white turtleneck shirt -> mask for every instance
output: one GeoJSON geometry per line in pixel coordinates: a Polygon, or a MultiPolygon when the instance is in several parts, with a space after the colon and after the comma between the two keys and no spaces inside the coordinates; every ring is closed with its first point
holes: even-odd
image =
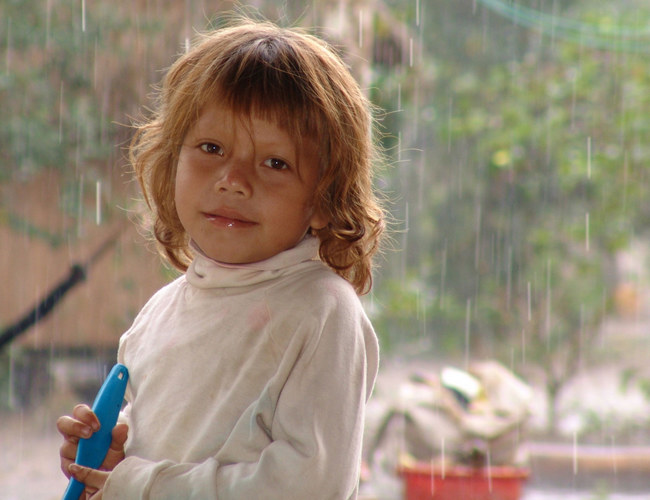
{"type": "Polygon", "coordinates": [[[352,286],[318,260],[318,239],[309,236],[297,246],[262,262],[239,266],[222,265],[199,253],[185,274],[157,292],[143,308],[121,340],[117,359],[128,367],[130,376],[123,419],[130,426],[125,458],[110,474],[103,493],[104,499],[291,500],[349,499],[357,496],[365,405],[373,388],[378,365],[377,339],[352,286]]]}

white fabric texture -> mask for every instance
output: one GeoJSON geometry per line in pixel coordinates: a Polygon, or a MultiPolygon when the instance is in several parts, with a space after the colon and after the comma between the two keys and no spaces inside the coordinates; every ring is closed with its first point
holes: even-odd
{"type": "Polygon", "coordinates": [[[378,364],[377,339],[352,286],[317,259],[318,240],[310,236],[294,248],[262,262],[243,266],[225,266],[198,254],[186,274],[154,294],[121,340],[117,359],[128,367],[130,376],[126,407],[122,417],[130,425],[125,458],[110,474],[104,490],[104,499],[217,499],[221,500],[244,499],[349,499],[357,496],[365,405],[374,385],[378,364]]]}

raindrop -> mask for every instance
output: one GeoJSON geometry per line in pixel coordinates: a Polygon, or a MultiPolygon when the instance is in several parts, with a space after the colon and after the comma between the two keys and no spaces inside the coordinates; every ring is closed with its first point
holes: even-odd
{"type": "Polygon", "coordinates": [[[402,94],[401,83],[399,83],[397,87],[397,110],[398,112],[402,110],[402,94]]]}
{"type": "Polygon", "coordinates": [[[506,291],[506,302],[507,310],[510,310],[511,299],[512,281],[512,257],[513,259],[512,250],[512,246],[510,245],[508,246],[507,263],[507,268],[506,270],[507,274],[506,291]]]}
{"type": "Polygon", "coordinates": [[[63,121],[64,99],[64,88],[63,81],[61,81],[60,85],[59,108],[59,118],[58,137],[58,141],[60,145],[62,143],[63,129],[63,121]]]}
{"type": "Polygon", "coordinates": [[[52,4],[51,6],[52,1],[51,0],[47,0],[46,5],[46,41],[45,46],[47,50],[49,50],[51,41],[50,42],[51,20],[51,16],[52,4]]]}
{"type": "Polygon", "coordinates": [[[626,150],[624,155],[623,168],[623,185],[622,206],[622,210],[624,214],[626,212],[627,200],[628,177],[629,171],[628,155],[626,150]]]}
{"type": "Polygon", "coordinates": [[[425,167],[426,161],[423,154],[421,156],[417,166],[418,182],[418,191],[417,195],[418,203],[417,205],[419,210],[423,210],[425,207],[425,192],[424,194],[425,186],[425,167]]]}
{"type": "Polygon", "coordinates": [[[439,306],[441,310],[444,309],[443,300],[444,295],[445,291],[445,285],[447,262],[447,239],[445,239],[444,245],[441,266],[440,281],[439,302],[440,300],[439,306]]]}
{"type": "Polygon", "coordinates": [[[8,74],[10,73],[11,65],[12,42],[11,35],[11,17],[7,21],[7,39],[6,48],[5,61],[6,73],[8,74]]]}
{"type": "Polygon", "coordinates": [[[78,191],[77,210],[77,237],[81,238],[83,235],[82,217],[83,213],[83,205],[82,201],[84,196],[84,177],[82,173],[79,179],[78,191]]]}
{"type": "Polygon", "coordinates": [[[476,207],[476,212],[475,231],[476,235],[475,244],[475,253],[474,266],[475,270],[478,270],[480,259],[480,252],[481,234],[482,212],[482,208],[479,202],[476,207]]]}
{"type": "Polygon", "coordinates": [[[399,131],[397,137],[397,159],[398,163],[401,163],[402,149],[402,135],[401,131],[399,131]]]}
{"type": "Polygon", "coordinates": [[[618,458],[615,445],[615,438],[616,437],[612,436],[610,438],[611,442],[612,458],[612,465],[614,476],[616,477],[618,471],[617,468],[617,464],[618,458]]]}
{"type": "Polygon", "coordinates": [[[585,217],[585,247],[587,252],[591,251],[590,250],[590,216],[589,212],[586,212],[585,217]]]}
{"type": "Polygon", "coordinates": [[[101,181],[97,181],[96,184],[96,225],[100,225],[101,223],[102,216],[101,205],[101,181]]]}
{"type": "Polygon", "coordinates": [[[493,490],[492,479],[491,458],[490,455],[490,451],[489,446],[486,451],[486,464],[488,483],[488,490],[490,494],[491,494],[493,490]]]}
{"type": "Polygon", "coordinates": [[[547,269],[546,292],[546,307],[545,326],[547,343],[547,347],[550,347],[551,327],[551,262],[549,258],[547,261],[547,269]]]}
{"type": "Polygon", "coordinates": [[[451,143],[452,125],[453,103],[453,97],[451,96],[449,97],[448,110],[448,122],[447,127],[448,131],[447,144],[447,151],[451,153],[451,143]]]}
{"type": "Polygon", "coordinates": [[[96,36],[94,45],[93,64],[93,89],[97,90],[98,72],[98,39],[96,36]]]}
{"type": "Polygon", "coordinates": [[[82,32],[86,33],[86,4],[85,0],[82,0],[82,25],[82,32]]]}
{"type": "Polygon", "coordinates": [[[587,173],[588,179],[591,179],[591,166],[592,146],[592,142],[591,137],[587,137],[587,173]]]}
{"type": "Polygon", "coordinates": [[[571,124],[570,126],[571,130],[575,130],[576,107],[577,85],[577,70],[571,69],[569,73],[569,77],[571,82],[572,87],[571,100],[571,124]]]}
{"type": "Polygon", "coordinates": [[[573,435],[573,472],[574,476],[577,475],[578,471],[578,454],[577,435],[577,431],[574,430],[573,435]]]}
{"type": "Polygon", "coordinates": [[[402,249],[403,249],[401,262],[401,266],[400,273],[403,279],[407,278],[406,277],[407,271],[407,254],[408,238],[410,219],[410,207],[409,202],[406,202],[404,208],[405,213],[404,222],[405,226],[402,235],[402,249]]]}
{"type": "Polygon", "coordinates": [[[583,361],[582,356],[585,334],[585,329],[586,325],[585,316],[585,308],[584,304],[580,304],[579,313],[579,324],[580,322],[579,334],[578,361],[578,365],[582,370],[582,363],[583,361]]]}
{"type": "Polygon", "coordinates": [[[358,44],[360,48],[363,47],[363,12],[362,8],[359,12],[359,16],[358,37],[358,44]]]}
{"type": "Polygon", "coordinates": [[[468,298],[466,304],[465,332],[465,368],[466,370],[469,366],[470,337],[471,313],[471,298],[468,298]]]}

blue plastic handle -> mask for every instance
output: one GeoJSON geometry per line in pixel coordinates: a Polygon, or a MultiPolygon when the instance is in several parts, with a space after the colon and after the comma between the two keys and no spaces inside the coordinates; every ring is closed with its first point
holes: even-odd
{"type": "MultiPolygon", "coordinates": [[[[128,379],[128,371],[125,365],[117,364],[111,370],[99,391],[91,408],[99,420],[101,426],[99,430],[93,433],[89,439],[80,439],[75,462],[80,465],[96,469],[103,463],[112,440],[111,433],[116,424],[119,413],[121,408],[128,379]]],[[[71,477],[62,500],[78,500],[85,488],[84,484],[71,477]]]]}

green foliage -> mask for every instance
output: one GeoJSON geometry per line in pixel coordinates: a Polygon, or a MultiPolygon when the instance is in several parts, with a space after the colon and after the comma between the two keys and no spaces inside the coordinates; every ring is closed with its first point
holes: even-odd
{"type": "MultiPolygon", "coordinates": [[[[74,219],[95,217],[96,211],[86,209],[98,183],[116,204],[126,205],[121,199],[127,189],[113,189],[115,174],[123,165],[123,146],[130,134],[128,124],[143,104],[153,78],[150,73],[166,64],[174,50],[160,34],[163,25],[158,17],[142,12],[144,6],[110,2],[80,2],[73,0],[57,0],[45,2],[38,0],[9,0],[0,4],[0,52],[3,56],[0,72],[0,182],[30,182],[44,171],[56,171],[56,183],[51,189],[60,196],[56,208],[74,219]],[[157,46],[161,49],[152,53],[151,46],[157,46]]],[[[0,222],[28,235],[47,241],[53,248],[80,235],[73,223],[57,233],[57,228],[40,227],[15,211],[10,193],[0,201],[0,222]]],[[[102,222],[110,222],[117,211],[113,202],[103,207],[102,222]]],[[[176,39],[176,30],[170,30],[168,37],[176,39]]],[[[177,20],[170,14],[167,21],[171,25],[177,20]]]]}
{"type": "Polygon", "coordinates": [[[5,153],[3,158],[4,174],[18,168],[24,176],[44,166],[68,167],[75,164],[74,156],[76,144],[82,135],[87,136],[94,142],[93,125],[98,121],[99,113],[88,101],[92,86],[89,67],[89,45],[93,39],[79,33],[73,29],[72,9],[56,9],[44,16],[40,14],[42,7],[41,3],[28,2],[8,2],[3,9],[3,18],[7,20],[0,34],[2,52],[7,54],[0,82],[0,97],[3,103],[0,119],[0,146],[5,153]]]}
{"type": "Polygon", "coordinates": [[[42,168],[56,168],[67,174],[77,175],[91,164],[106,162],[119,139],[120,130],[117,123],[125,123],[124,115],[143,95],[140,86],[145,69],[140,66],[139,54],[156,41],[155,35],[161,27],[158,21],[134,18],[128,11],[109,2],[91,3],[84,9],[81,3],[71,0],[44,3],[37,0],[11,0],[0,5],[0,52],[5,55],[0,75],[0,144],[2,167],[0,174],[6,178],[13,173],[27,178],[42,168]],[[143,42],[138,37],[152,35],[150,40],[143,42]],[[122,108],[116,105],[128,102],[132,103],[122,108]]]}
{"type": "MultiPolygon", "coordinates": [[[[421,319],[400,327],[402,337],[451,338],[437,346],[457,346],[468,328],[472,355],[515,359],[544,368],[552,383],[560,383],[576,369],[575,358],[587,349],[603,317],[609,310],[616,278],[613,255],[648,226],[650,202],[643,191],[648,182],[650,98],[650,76],[645,55],[633,52],[595,50],[577,43],[548,38],[512,24],[480,8],[472,11],[471,2],[434,2],[423,7],[421,27],[410,24],[415,39],[421,40],[421,57],[413,67],[377,73],[377,100],[401,90],[401,113],[392,116],[400,138],[402,157],[389,188],[401,195],[393,210],[408,230],[399,264],[386,267],[388,286],[381,284],[376,294],[383,307],[376,315],[382,325],[402,315],[403,304],[382,298],[393,293],[400,280],[407,289],[410,275],[418,276],[420,290],[454,307],[428,310],[424,327],[421,319]]],[[[597,5],[574,2],[566,4],[574,18],[591,20],[597,5]]],[[[650,9],[638,8],[626,17],[639,26],[648,24],[650,9]]],[[[394,100],[380,102],[392,111],[394,100]]]]}
{"type": "MultiPolygon", "coordinates": [[[[650,200],[646,194],[650,156],[650,78],[647,55],[622,43],[610,49],[555,36],[552,30],[529,28],[486,7],[495,2],[466,0],[399,1],[384,0],[373,15],[373,34],[364,40],[372,44],[370,99],[386,110],[384,146],[394,156],[396,168],[383,174],[381,185],[395,201],[391,209],[399,225],[400,252],[392,253],[376,281],[371,312],[385,350],[409,340],[426,341],[438,353],[457,353],[469,349],[474,356],[491,356],[543,366],[553,388],[572,373],[576,353],[585,348],[609,308],[611,292],[617,281],[612,255],[648,228],[650,200]]],[[[38,0],[5,0],[0,6],[0,103],[0,181],[10,177],[28,178],[43,168],[57,168],[65,173],[59,209],[77,213],[85,181],[92,183],[110,163],[126,135],[118,125],[143,104],[151,83],[157,81],[176,48],[188,16],[183,4],[87,2],[86,18],[77,0],[42,1],[38,0]]],[[[631,29],[637,35],[650,21],[646,0],[629,0],[604,6],[594,0],[565,0],[547,3],[522,2],[523,6],[552,12],[565,28],[571,22],[605,37],[631,29]]],[[[65,237],[42,230],[0,206],[0,220],[55,243],[65,237]]],[[[261,7],[263,13],[288,10],[303,16],[304,4],[294,1],[261,7]]]]}

